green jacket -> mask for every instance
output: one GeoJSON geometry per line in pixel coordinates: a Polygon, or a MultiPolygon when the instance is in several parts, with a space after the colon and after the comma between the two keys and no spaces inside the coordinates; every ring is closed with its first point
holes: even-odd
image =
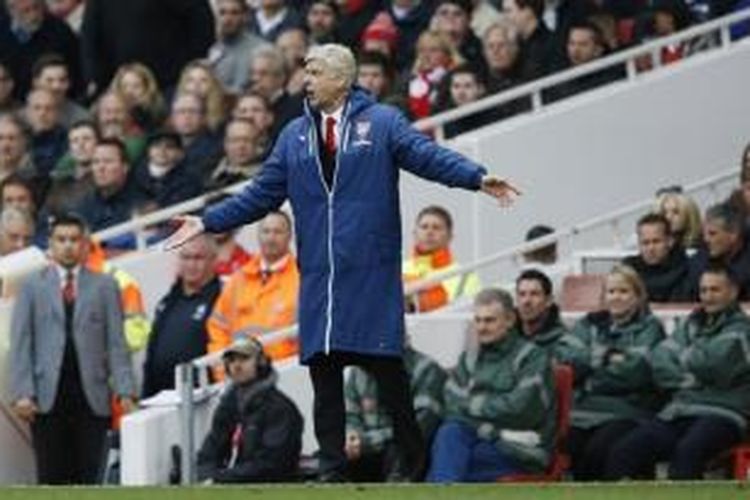
{"type": "Polygon", "coordinates": [[[557,347],[558,360],[573,367],[575,375],[575,391],[570,425],[580,428],[592,428],[614,420],[645,418],[652,416],[658,410],[661,400],[653,384],[651,367],[649,361],[652,350],[665,336],[662,325],[658,319],[649,312],[641,313],[623,326],[614,326],[610,315],[606,310],[588,314],[575,325],[571,333],[562,338],[557,347]]]}
{"type": "Polygon", "coordinates": [[[695,310],[679,325],[672,336],[660,344],[653,354],[653,369],[656,382],[662,388],[673,391],[672,399],[658,415],[660,419],[669,420],[681,417],[711,415],[724,417],[733,421],[743,433],[747,428],[747,419],[750,415],[750,320],[736,304],[720,313],[710,316],[702,309],[695,310]]]}
{"type": "MultiPolygon", "coordinates": [[[[392,421],[386,410],[379,402],[376,380],[364,370],[358,367],[352,367],[347,379],[345,388],[346,421],[347,431],[357,431],[361,437],[363,454],[371,454],[384,451],[386,446],[393,438],[393,430],[392,421]]],[[[407,346],[404,351],[404,362],[406,370],[410,377],[412,394],[416,416],[426,442],[428,444],[442,419],[443,409],[443,388],[446,377],[444,370],[431,358],[407,346]]]]}
{"type": "Polygon", "coordinates": [[[548,465],[554,443],[556,424],[556,398],[554,378],[549,358],[545,351],[523,338],[515,329],[499,342],[480,347],[476,352],[465,352],[460,356],[458,365],[450,375],[445,387],[446,419],[458,420],[474,427],[480,438],[494,442],[502,452],[513,458],[531,472],[543,471],[548,465]]]}
{"type": "Polygon", "coordinates": [[[567,328],[562,322],[558,306],[553,304],[546,313],[541,325],[537,331],[531,335],[525,335],[525,338],[532,341],[538,346],[546,350],[547,354],[552,358],[556,357],[556,351],[559,340],[568,332],[567,328]]]}

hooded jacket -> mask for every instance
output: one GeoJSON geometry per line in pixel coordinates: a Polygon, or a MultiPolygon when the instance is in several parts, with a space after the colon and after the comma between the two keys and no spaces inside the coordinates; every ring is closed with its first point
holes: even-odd
{"type": "Polygon", "coordinates": [[[366,91],[353,87],[342,114],[340,144],[337,150],[335,175],[330,190],[324,180],[315,115],[306,105],[305,115],[294,120],[285,128],[257,177],[241,193],[209,209],[203,216],[204,228],[210,232],[221,232],[257,220],[289,199],[294,213],[301,281],[299,301],[299,333],[302,363],[307,363],[317,353],[340,351],[372,355],[400,356],[402,352],[404,329],[404,303],[401,276],[402,238],[398,184],[400,168],[449,186],[475,190],[480,188],[484,169],[460,155],[438,146],[426,136],[415,130],[395,108],[377,103],[366,91]]]}

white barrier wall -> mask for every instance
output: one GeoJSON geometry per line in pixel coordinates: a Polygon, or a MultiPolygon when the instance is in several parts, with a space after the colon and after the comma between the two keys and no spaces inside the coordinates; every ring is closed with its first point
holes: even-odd
{"type": "MultiPolygon", "coordinates": [[[[411,241],[412,220],[419,208],[429,203],[444,204],[456,218],[454,248],[459,260],[467,262],[522,241],[525,231],[534,224],[543,223],[558,227],[574,224],[651,196],[658,187],[695,182],[739,163],[742,149],[750,139],[750,100],[747,95],[750,84],[750,41],[725,51],[713,51],[658,71],[640,75],[635,82],[623,82],[549,106],[539,113],[509,120],[460,137],[452,144],[456,149],[468,153],[495,173],[516,182],[525,194],[511,210],[500,210],[491,200],[457,190],[450,190],[424,182],[406,173],[402,181],[402,205],[404,233],[407,241],[411,241]]],[[[492,276],[494,282],[502,276],[492,276]]]]}

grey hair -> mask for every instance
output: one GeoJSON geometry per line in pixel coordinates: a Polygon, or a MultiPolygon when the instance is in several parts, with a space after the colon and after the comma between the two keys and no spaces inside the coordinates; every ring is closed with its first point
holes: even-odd
{"type": "Polygon", "coordinates": [[[499,31],[505,40],[511,43],[514,47],[519,48],[521,38],[519,30],[507,19],[501,19],[490,24],[484,31],[482,38],[483,43],[485,43],[490,34],[494,31],[499,31]]]}
{"type": "Polygon", "coordinates": [[[276,75],[282,77],[286,80],[288,76],[286,61],[281,50],[274,46],[269,46],[267,47],[262,47],[256,51],[253,57],[253,61],[260,59],[264,59],[270,62],[276,75]]]}
{"type": "Polygon", "coordinates": [[[707,209],[705,215],[705,222],[718,222],[726,232],[740,234],[744,233],[744,221],[740,212],[727,202],[723,202],[712,206],[707,209]]]}
{"type": "Polygon", "coordinates": [[[514,303],[512,295],[508,292],[499,288],[486,288],[481,291],[475,296],[474,303],[475,306],[485,306],[495,304],[500,304],[504,311],[511,312],[514,310],[514,303]]]}
{"type": "Polygon", "coordinates": [[[28,212],[12,207],[6,207],[0,214],[0,232],[4,232],[9,225],[19,221],[30,228],[32,232],[35,230],[35,222],[32,216],[28,212]]]}
{"type": "Polygon", "coordinates": [[[350,87],[355,81],[357,72],[356,61],[351,50],[345,46],[338,44],[325,44],[313,46],[309,49],[304,61],[307,63],[314,60],[322,62],[326,69],[333,73],[334,77],[342,79],[346,88],[350,87]]]}

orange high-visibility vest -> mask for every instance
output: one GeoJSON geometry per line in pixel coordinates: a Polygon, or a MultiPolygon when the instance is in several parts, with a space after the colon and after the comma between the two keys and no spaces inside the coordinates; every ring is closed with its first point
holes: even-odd
{"type": "MultiPolygon", "coordinates": [[[[263,333],[293,324],[297,319],[297,301],[299,290],[299,272],[295,258],[289,254],[273,266],[271,273],[263,273],[261,256],[255,256],[239,270],[233,274],[223,288],[215,304],[211,315],[207,321],[207,328],[209,337],[208,352],[215,352],[227,347],[233,342],[247,336],[257,336],[262,338],[263,333]]],[[[266,352],[273,360],[285,359],[298,353],[298,340],[294,337],[263,345],[266,352]]]]}

